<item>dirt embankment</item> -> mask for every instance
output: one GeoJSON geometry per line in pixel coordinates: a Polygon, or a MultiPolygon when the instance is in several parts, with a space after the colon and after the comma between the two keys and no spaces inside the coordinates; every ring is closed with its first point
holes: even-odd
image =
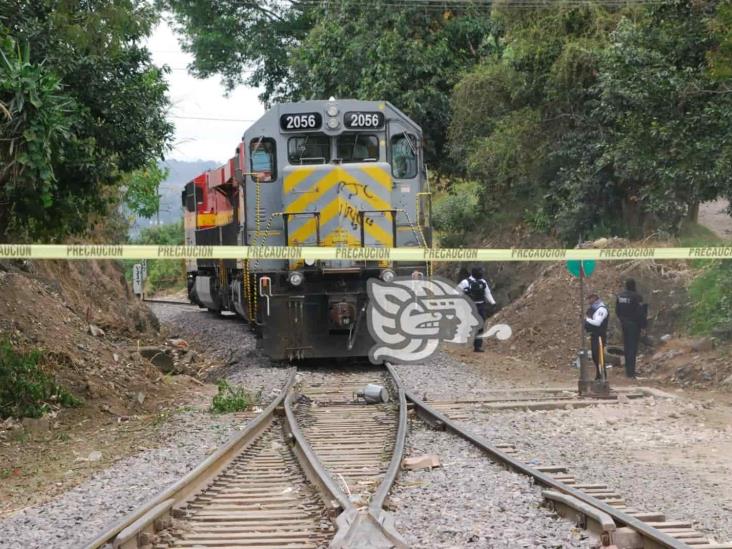
{"type": "MultiPolygon", "coordinates": [[[[496,262],[483,264],[485,275],[490,283],[493,294],[499,304],[506,304],[512,302],[520,297],[540,274],[546,265],[540,262],[496,262]]],[[[466,241],[465,247],[472,248],[552,248],[563,247],[557,240],[546,235],[533,232],[525,224],[519,223],[512,226],[491,227],[491,235],[476,235],[466,241]]],[[[474,266],[469,263],[435,263],[435,273],[450,280],[459,282],[464,274],[474,266]]]]}
{"type": "MultiPolygon", "coordinates": [[[[0,423],[0,515],[47,498],[83,480],[94,472],[154,441],[152,434],[170,412],[194,399],[210,401],[211,388],[185,375],[175,376],[165,375],[167,365],[177,373],[189,352],[175,349],[160,331],[158,321],[148,308],[133,297],[118,263],[106,261],[42,261],[36,262],[2,261],[0,265],[0,340],[8,340],[17,351],[40,350],[42,369],[82,402],[78,407],[59,408],[51,401],[51,411],[40,419],[19,421],[15,417],[0,423]],[[158,367],[137,351],[145,347],[166,349],[164,364],[155,357],[158,367]]],[[[193,368],[200,366],[200,357],[193,368]]]]}
{"type": "Polygon", "coordinates": [[[17,262],[0,264],[0,331],[18,350],[41,349],[44,369],[54,377],[58,383],[91,406],[103,405],[121,414],[147,408],[136,394],[154,392],[161,372],[135,352],[136,346],[159,341],[159,326],[156,318],[130,292],[117,263],[103,261],[49,262],[17,262]]]}
{"type": "MultiPolygon", "coordinates": [[[[656,261],[644,259],[624,262],[598,262],[596,271],[585,282],[585,296],[590,292],[597,293],[609,307],[611,314],[608,333],[609,345],[622,347],[622,332],[615,313],[615,297],[623,288],[624,280],[632,276],[637,282],[639,291],[649,305],[649,324],[645,333],[649,337],[640,346],[639,368],[641,376],[648,376],[662,382],[697,388],[720,385],[732,387],[732,364],[728,359],[730,347],[728,343],[706,339],[684,337],[684,318],[688,305],[687,287],[694,274],[693,270],[683,261],[656,261]]],[[[518,356],[529,360],[537,366],[552,369],[567,369],[577,356],[580,342],[580,324],[588,303],[580,303],[579,280],[571,276],[563,263],[542,264],[539,272],[522,296],[510,303],[489,320],[489,324],[506,323],[512,327],[513,336],[510,342],[489,341],[489,348],[499,353],[518,356]]],[[[600,243],[603,246],[623,247],[629,243],[618,239],[600,243]]]]}

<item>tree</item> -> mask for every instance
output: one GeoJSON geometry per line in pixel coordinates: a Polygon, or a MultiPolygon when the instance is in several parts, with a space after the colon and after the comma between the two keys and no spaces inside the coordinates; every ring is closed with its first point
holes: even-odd
{"type": "Polygon", "coordinates": [[[191,68],[199,76],[222,75],[229,89],[241,82],[263,87],[262,100],[266,103],[307,98],[350,97],[367,100],[389,100],[413,118],[426,130],[428,158],[435,167],[450,168],[443,151],[450,117],[450,94],[462,71],[472,66],[496,45],[494,24],[479,5],[461,4],[459,8],[439,6],[418,7],[407,3],[400,7],[389,1],[340,0],[336,2],[238,2],[233,0],[220,2],[168,0],[184,36],[184,47],[196,56],[191,68]]]}
{"type": "Polygon", "coordinates": [[[122,198],[123,174],[143,168],[161,157],[172,137],[172,128],[165,116],[169,104],[163,70],[152,65],[149,53],[139,42],[149,34],[156,17],[154,8],[143,0],[77,2],[0,0],[0,43],[5,59],[0,65],[0,102],[6,104],[12,118],[3,122],[3,133],[10,132],[13,146],[0,147],[0,166],[16,166],[3,172],[0,190],[0,238],[23,236],[51,240],[87,230],[91,217],[103,216],[117,207],[122,198]]]}
{"type": "Polygon", "coordinates": [[[613,10],[601,6],[565,4],[521,14],[512,11],[496,14],[505,29],[501,49],[464,77],[456,87],[453,100],[455,114],[450,131],[452,153],[470,176],[484,183],[483,208],[496,210],[509,202],[524,203],[542,219],[552,219],[556,232],[570,242],[597,231],[634,236],[660,229],[676,233],[685,218],[694,214],[695,206],[732,187],[730,143],[732,95],[721,69],[723,32],[709,32],[718,3],[678,0],[662,4],[613,10]],[[473,106],[488,94],[496,100],[477,109],[478,117],[471,119],[473,106]]]}
{"type": "Polygon", "coordinates": [[[151,162],[148,166],[128,173],[123,178],[123,184],[125,189],[124,202],[131,211],[141,217],[150,218],[159,213],[160,205],[159,186],[168,176],[170,170],[160,167],[157,162],[151,162]]]}
{"type": "MultiPolygon", "coordinates": [[[[573,179],[579,170],[594,175],[584,177],[586,185],[610,187],[628,228],[647,232],[657,227],[677,234],[684,217],[693,216],[699,202],[715,198],[732,179],[732,168],[729,142],[732,135],[732,95],[725,92],[722,83],[711,78],[707,64],[708,54],[719,46],[716,37],[708,32],[709,4],[679,1],[652,7],[642,18],[621,20],[601,58],[597,88],[598,103],[591,113],[591,121],[599,130],[590,149],[585,146],[567,153],[568,165],[563,173],[573,179]]],[[[615,205],[605,199],[605,207],[615,205]]]]}

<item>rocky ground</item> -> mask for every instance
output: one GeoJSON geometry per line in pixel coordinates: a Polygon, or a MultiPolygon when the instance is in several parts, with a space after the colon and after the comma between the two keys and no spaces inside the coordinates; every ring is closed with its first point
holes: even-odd
{"type": "MultiPolygon", "coordinates": [[[[618,405],[542,412],[474,412],[462,423],[496,443],[514,444],[523,459],[533,464],[566,465],[577,478],[587,482],[603,482],[619,491],[630,505],[647,510],[665,512],[668,518],[694,520],[701,529],[722,541],[732,540],[732,401],[726,393],[692,393],[679,389],[672,394],[673,399],[651,398],[626,401],[618,405]]],[[[559,386],[562,376],[550,375],[540,384],[536,379],[544,373],[533,368],[531,363],[507,360],[496,354],[475,355],[458,352],[453,355],[446,353],[421,366],[399,366],[398,371],[406,385],[428,399],[480,398],[495,389],[535,386],[559,386]]],[[[573,370],[569,370],[562,385],[572,387],[573,370]]],[[[435,452],[444,451],[444,445],[438,445],[435,452]]]]}
{"type": "Polygon", "coordinates": [[[245,323],[234,316],[219,316],[197,307],[155,303],[150,306],[166,329],[170,338],[183,338],[196,348],[204,352],[214,362],[202,374],[209,380],[225,378],[231,382],[240,384],[255,392],[261,393],[263,402],[268,403],[278,393],[286,378],[288,371],[286,366],[274,365],[256,348],[255,339],[245,323]]]}
{"type": "MultiPolygon", "coordinates": [[[[253,413],[221,415],[212,414],[209,410],[215,386],[190,381],[189,391],[179,390],[176,404],[151,417],[127,417],[120,423],[119,417],[109,413],[109,424],[100,430],[108,432],[109,446],[99,446],[101,435],[98,430],[86,434],[89,440],[82,440],[77,429],[69,439],[56,441],[59,447],[81,449],[63,460],[68,470],[56,471],[57,478],[32,469],[16,480],[19,489],[45,492],[45,503],[33,504],[19,511],[17,507],[5,510],[6,519],[0,521],[0,548],[23,548],[74,547],[180,478],[237,431],[243,428],[253,413]],[[95,467],[96,471],[86,475],[87,479],[69,489],[74,483],[67,480],[79,469],[95,467]],[[137,436],[127,436],[111,425],[131,423],[137,436]],[[61,486],[53,488],[58,477],[61,486]]],[[[253,337],[242,323],[232,318],[216,317],[195,307],[154,304],[153,308],[170,340],[184,339],[190,345],[186,354],[196,353],[195,364],[202,367],[210,380],[225,379],[260,394],[260,403],[264,405],[271,401],[285,381],[288,369],[271,367],[255,350],[253,337]],[[214,351],[209,344],[214,337],[217,343],[214,351]]],[[[48,448],[50,440],[9,440],[13,448],[34,444],[37,449],[48,448]]],[[[173,375],[169,384],[188,377],[173,375]]]]}
{"type": "MultiPolygon", "coordinates": [[[[151,382],[105,409],[103,399],[92,399],[94,415],[75,415],[73,429],[46,428],[35,434],[6,433],[0,440],[0,451],[12,458],[10,467],[1,467],[3,503],[0,512],[0,548],[67,547],[77,545],[95,531],[122,516],[191,469],[244,424],[248,416],[212,415],[208,409],[216,387],[184,374],[174,375],[185,361],[186,371],[211,382],[224,378],[260,393],[262,405],[270,401],[287,378],[287,368],[270,364],[256,348],[255,341],[244,324],[232,317],[218,317],[192,306],[157,304],[151,306],[162,325],[162,336],[174,348],[165,350],[173,363],[173,372],[163,375],[148,363],[144,369],[151,382]],[[159,386],[169,398],[161,405],[153,388],[159,386]],[[139,392],[144,392],[144,406],[133,404],[139,392]],[[57,462],[52,474],[43,468],[57,462]]],[[[665,512],[671,518],[698,520],[702,528],[722,540],[732,539],[732,398],[729,393],[699,392],[678,388],[675,400],[646,399],[609,407],[529,413],[470,413],[464,423],[494,442],[511,442],[528,462],[565,465],[581,480],[607,482],[635,506],[665,512]]],[[[504,471],[479,456],[466,444],[448,434],[431,431],[415,421],[408,442],[410,454],[437,453],[444,466],[430,471],[404,472],[390,499],[400,531],[417,547],[585,547],[589,542],[568,523],[557,519],[539,506],[539,492],[524,478],[504,471]]],[[[576,372],[558,363],[551,369],[508,350],[477,355],[462,348],[453,348],[424,365],[397,367],[406,384],[428,399],[483,397],[496,388],[575,386],[576,372]]],[[[90,362],[97,346],[110,337],[88,336],[81,359],[90,362]]],[[[115,376],[114,357],[97,356],[115,376]]],[[[628,384],[616,370],[611,370],[612,383],[628,384]]],[[[113,339],[114,346],[130,345],[124,340],[113,339]]]]}
{"type": "Polygon", "coordinates": [[[540,488],[530,484],[528,478],[508,471],[490,461],[478,450],[456,436],[426,428],[422,422],[415,420],[411,422],[407,455],[437,454],[442,462],[439,468],[403,472],[389,498],[389,504],[394,510],[396,528],[414,548],[575,548],[591,546],[585,533],[541,506],[540,488]]]}

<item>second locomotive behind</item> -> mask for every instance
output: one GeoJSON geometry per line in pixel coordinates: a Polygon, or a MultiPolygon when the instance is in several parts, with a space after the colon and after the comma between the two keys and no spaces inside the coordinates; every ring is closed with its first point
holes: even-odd
{"type": "Polygon", "coordinates": [[[182,195],[187,245],[320,246],[347,248],[339,260],[309,261],[279,257],[257,260],[191,260],[187,262],[189,298],[195,303],[212,311],[234,311],[248,320],[261,335],[265,353],[276,359],[366,356],[373,343],[366,326],[366,281],[371,277],[424,276],[426,263],[390,262],[379,249],[408,246],[430,247],[429,190],[423,159],[422,131],[415,123],[388,102],[332,99],[281,104],[272,108],[246,130],[233,158],[222,166],[199,175],[186,185],[182,195]]]}

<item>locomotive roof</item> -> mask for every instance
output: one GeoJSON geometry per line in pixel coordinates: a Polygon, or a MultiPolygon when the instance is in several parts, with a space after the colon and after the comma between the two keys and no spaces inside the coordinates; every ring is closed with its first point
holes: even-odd
{"type": "MultiPolygon", "coordinates": [[[[390,120],[397,120],[417,133],[421,135],[422,131],[420,126],[388,101],[372,101],[353,99],[337,99],[331,98],[319,100],[306,100],[298,102],[280,103],[274,105],[261,117],[245,130],[243,137],[244,142],[254,136],[271,135],[279,132],[279,117],[285,114],[295,114],[317,112],[326,117],[329,106],[335,105],[338,110],[338,116],[342,116],[344,112],[355,111],[380,111],[390,120]]],[[[332,131],[323,125],[322,132],[330,134],[342,133],[344,129],[342,125],[332,131]]]]}

